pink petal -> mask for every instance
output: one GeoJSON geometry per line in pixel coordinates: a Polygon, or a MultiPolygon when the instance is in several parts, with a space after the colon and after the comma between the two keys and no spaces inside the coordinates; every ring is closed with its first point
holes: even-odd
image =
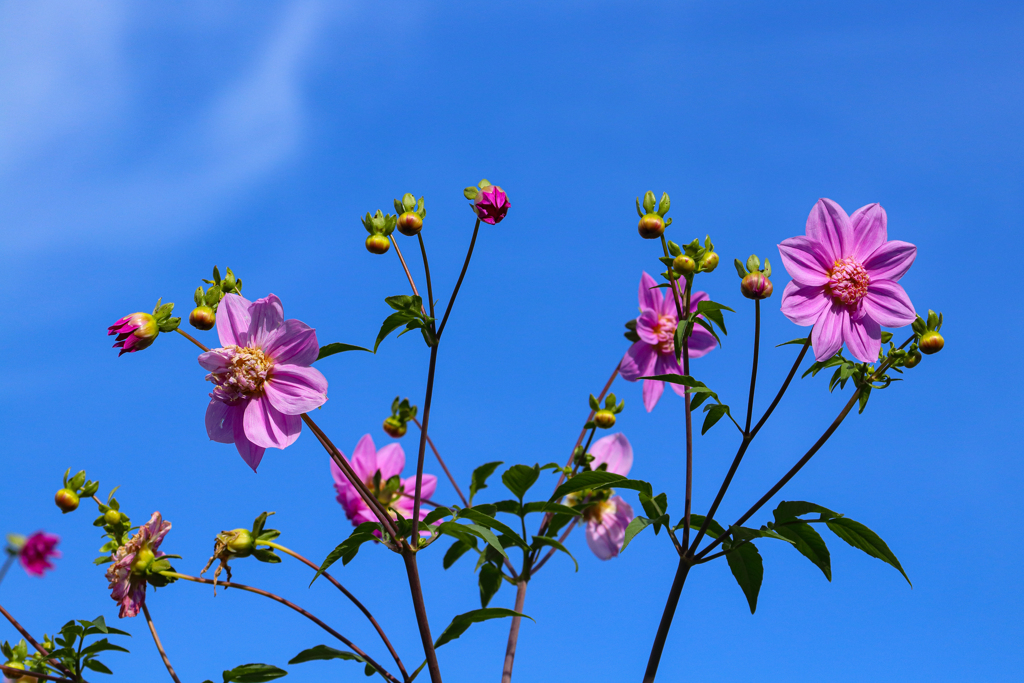
{"type": "Polygon", "coordinates": [[[620,364],[620,373],[626,381],[637,381],[639,377],[653,374],[658,355],[650,344],[640,341],[631,345],[620,364]]]}
{"type": "Polygon", "coordinates": [[[651,412],[659,400],[664,390],[664,382],[656,380],[643,380],[643,401],[647,411],[651,412]]]}
{"type": "MultiPolygon", "coordinates": [[[[809,214],[806,225],[806,235],[810,240],[819,244],[825,249],[831,263],[851,255],[850,251],[853,243],[853,236],[851,222],[845,211],[836,203],[828,198],[819,199],[809,214]]],[[[822,284],[814,282],[805,281],[804,284],[822,284]]],[[[799,279],[791,272],[794,279],[799,279]]]]}
{"type": "Polygon", "coordinates": [[[903,287],[895,282],[884,280],[870,282],[865,298],[861,302],[867,316],[880,325],[893,328],[900,327],[913,323],[916,317],[916,313],[913,305],[903,287]]]}
{"type": "Polygon", "coordinates": [[[244,404],[229,405],[221,401],[213,399],[208,405],[205,417],[206,428],[210,439],[220,443],[235,443],[235,428],[236,422],[240,423],[244,408],[244,404]]]}
{"type": "Polygon", "coordinates": [[[869,276],[871,282],[878,280],[885,280],[898,281],[909,269],[916,256],[916,246],[906,242],[896,240],[885,243],[876,249],[862,264],[869,276]]]}
{"type": "MultiPolygon", "coordinates": [[[[425,473],[423,475],[421,491],[421,499],[428,499],[432,497],[436,490],[437,484],[437,476],[425,473]]],[[[402,480],[403,492],[409,496],[415,496],[415,476],[413,476],[402,480]]],[[[409,513],[406,518],[410,518],[413,507],[414,499],[404,497],[398,500],[408,501],[408,507],[409,513]]]]}
{"type": "Polygon", "coordinates": [[[198,361],[201,367],[210,372],[217,373],[222,373],[226,371],[228,367],[228,358],[221,349],[215,349],[203,353],[198,356],[198,361]]]}
{"type": "Polygon", "coordinates": [[[643,271],[639,288],[639,304],[641,310],[650,309],[656,312],[660,311],[663,298],[662,292],[656,288],[657,282],[647,273],[643,271]]]}
{"type": "Polygon", "coordinates": [[[301,366],[308,366],[316,360],[319,353],[319,346],[315,331],[303,322],[293,319],[286,320],[278,329],[270,334],[262,347],[275,362],[301,366]]]}
{"type": "Polygon", "coordinates": [[[861,262],[877,248],[887,240],[887,218],[885,210],[877,202],[860,208],[850,217],[853,239],[849,256],[861,262]]]}
{"type": "Polygon", "coordinates": [[[248,331],[250,324],[249,309],[252,303],[237,294],[227,294],[221,301],[218,307],[216,319],[216,326],[220,342],[222,347],[235,346],[246,347],[248,340],[248,331]]]}
{"type": "Polygon", "coordinates": [[[678,291],[678,295],[679,307],[677,307],[676,300],[676,295],[671,287],[663,288],[658,291],[663,291],[663,298],[659,312],[663,316],[678,319],[684,297],[684,294],[681,287],[678,291]]]}
{"type": "Polygon", "coordinates": [[[792,279],[803,285],[820,286],[826,284],[829,280],[828,270],[833,266],[835,260],[830,260],[825,246],[806,237],[798,236],[784,240],[778,247],[784,266],[792,279]]]}
{"type": "Polygon", "coordinates": [[[843,337],[852,356],[862,362],[872,363],[877,361],[881,343],[881,331],[878,323],[867,317],[854,321],[851,316],[846,316],[843,321],[843,337]]]}
{"type": "Polygon", "coordinates": [[[283,306],[279,298],[275,294],[271,294],[254,302],[249,310],[251,319],[248,331],[248,338],[251,345],[263,348],[270,335],[278,329],[284,323],[283,312],[283,306]]]}
{"type": "Polygon", "coordinates": [[[602,523],[592,521],[587,523],[586,530],[586,540],[588,545],[594,554],[601,560],[608,560],[618,555],[621,548],[621,539],[617,544],[610,528],[602,523]]]}
{"type": "Polygon", "coordinates": [[[320,407],[326,402],[327,380],[318,369],[285,364],[273,367],[264,386],[266,397],[274,408],[286,415],[300,415],[320,407]]]}
{"type": "Polygon", "coordinates": [[[623,433],[616,433],[602,438],[593,443],[590,449],[590,453],[595,459],[589,464],[593,470],[597,470],[601,464],[605,464],[607,471],[615,474],[628,475],[633,462],[633,453],[631,445],[623,433]]]}
{"type": "Polygon", "coordinates": [[[292,444],[298,437],[301,431],[302,422],[300,417],[292,415],[286,415],[275,409],[265,395],[250,400],[245,408],[243,420],[245,436],[255,445],[264,448],[275,448],[282,449],[292,444]]]}
{"type": "Polygon", "coordinates": [[[645,309],[636,320],[636,331],[641,341],[647,344],[658,344],[658,337],[654,330],[660,321],[658,313],[650,309],[645,309]]]}
{"type": "Polygon", "coordinates": [[[830,308],[831,300],[826,294],[822,286],[803,286],[795,281],[792,281],[785,286],[781,302],[781,310],[786,317],[795,324],[802,326],[814,325],[824,311],[830,308]]]}
{"type": "Polygon", "coordinates": [[[386,480],[393,476],[401,474],[405,464],[405,456],[404,451],[399,443],[391,443],[381,448],[376,451],[376,469],[380,471],[382,480],[386,480]]]}
{"type": "Polygon", "coordinates": [[[247,464],[256,472],[259,465],[265,452],[265,449],[254,444],[246,437],[244,429],[244,413],[240,420],[237,416],[234,420],[234,442],[240,455],[247,464]]]}
{"type": "Polygon", "coordinates": [[[351,461],[352,467],[358,477],[363,481],[370,481],[378,469],[375,444],[370,434],[366,434],[360,440],[355,447],[351,461]]]}
{"type": "Polygon", "coordinates": [[[697,310],[698,304],[702,301],[707,301],[711,299],[705,291],[691,291],[690,308],[689,312],[693,312],[697,310]]]}
{"type": "Polygon", "coordinates": [[[689,358],[693,359],[702,357],[715,348],[718,344],[713,335],[700,325],[695,325],[692,333],[688,341],[689,358]]]}
{"type": "Polygon", "coordinates": [[[832,357],[843,346],[843,330],[850,313],[845,306],[833,304],[829,309],[822,313],[813,328],[811,336],[813,350],[817,361],[824,361],[832,357]]]}

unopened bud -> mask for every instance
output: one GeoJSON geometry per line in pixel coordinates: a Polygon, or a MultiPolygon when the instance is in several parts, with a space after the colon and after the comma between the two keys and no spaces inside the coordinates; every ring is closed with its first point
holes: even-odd
{"type": "Polygon", "coordinates": [[[766,299],[770,297],[773,290],[773,286],[769,278],[760,272],[754,272],[745,276],[741,282],[741,292],[746,298],[755,300],[766,299]]]}
{"type": "Polygon", "coordinates": [[[713,272],[719,263],[719,255],[715,252],[708,252],[703,257],[701,261],[701,267],[704,272],[713,272]]]}
{"type": "Polygon", "coordinates": [[[920,337],[919,344],[920,350],[925,354],[933,354],[938,352],[944,347],[944,338],[936,330],[928,330],[920,337]]]}
{"type": "Polygon", "coordinates": [[[121,522],[122,514],[118,511],[113,509],[109,509],[104,514],[104,521],[106,525],[111,526],[117,525],[121,522]]]}
{"type": "Polygon", "coordinates": [[[422,219],[415,211],[406,211],[398,217],[397,229],[404,235],[409,236],[414,236],[421,231],[423,223],[422,219]]]}
{"type": "Polygon", "coordinates": [[[657,239],[664,233],[665,227],[665,222],[663,218],[656,213],[648,213],[640,219],[638,226],[638,231],[641,237],[645,239],[657,239]]]}
{"type": "Polygon", "coordinates": [[[594,416],[594,422],[600,429],[608,429],[615,425],[616,417],[612,410],[605,409],[597,410],[594,416]]]}
{"type": "Polygon", "coordinates": [[[697,271],[697,265],[693,258],[684,254],[683,254],[674,258],[672,265],[673,270],[678,273],[684,275],[690,275],[697,271]]]}
{"type": "Polygon", "coordinates": [[[137,551],[131,568],[133,574],[142,574],[146,572],[152,564],[155,559],[155,554],[149,547],[144,547],[137,551]]]}
{"type": "MultiPolygon", "coordinates": [[[[9,674],[5,674],[10,683],[37,683],[38,679],[36,677],[27,675],[23,676],[14,675],[7,673],[9,674]]],[[[25,670],[25,664],[22,662],[8,662],[4,665],[11,669],[25,670]]]]}
{"type": "Polygon", "coordinates": [[[195,328],[203,331],[212,329],[214,327],[216,320],[215,312],[210,306],[197,306],[190,314],[189,319],[190,324],[195,328]]]}
{"type": "Polygon", "coordinates": [[[383,423],[383,429],[387,434],[393,438],[400,438],[406,434],[407,430],[407,425],[399,419],[393,416],[392,416],[385,419],[383,423]]]}
{"type": "Polygon", "coordinates": [[[64,514],[76,510],[80,502],[79,496],[72,490],[65,488],[58,491],[55,496],[55,504],[61,509],[64,514]]]}
{"type": "Polygon", "coordinates": [[[920,351],[916,350],[910,353],[904,363],[904,366],[908,368],[912,368],[918,365],[922,361],[923,357],[920,351]]]}
{"type": "Polygon", "coordinates": [[[375,254],[384,254],[390,249],[390,241],[388,237],[380,234],[372,234],[366,239],[365,246],[369,252],[375,254]]]}
{"type": "Polygon", "coordinates": [[[255,547],[251,532],[243,528],[238,528],[226,533],[225,544],[228,549],[233,553],[237,555],[247,555],[255,547]]]}

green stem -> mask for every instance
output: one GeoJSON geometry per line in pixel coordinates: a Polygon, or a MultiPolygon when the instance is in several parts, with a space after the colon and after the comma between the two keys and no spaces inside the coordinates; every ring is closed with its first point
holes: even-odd
{"type": "Polygon", "coordinates": [[[432,284],[428,260],[424,240],[421,232],[417,234],[417,235],[421,251],[424,267],[428,291],[428,302],[430,313],[430,317],[434,318],[434,301],[432,291],[432,284]]]}

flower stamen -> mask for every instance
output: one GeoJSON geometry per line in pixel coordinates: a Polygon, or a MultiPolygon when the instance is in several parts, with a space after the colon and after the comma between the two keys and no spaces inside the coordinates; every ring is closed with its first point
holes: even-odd
{"type": "Polygon", "coordinates": [[[272,360],[258,347],[236,347],[223,348],[219,350],[225,357],[227,366],[226,372],[208,374],[206,379],[217,385],[210,397],[226,402],[255,397],[263,393],[263,389],[273,364],[272,360]]]}
{"type": "Polygon", "coordinates": [[[867,294],[870,277],[862,265],[851,257],[835,260],[833,268],[829,273],[829,280],[826,286],[827,293],[834,299],[846,305],[856,305],[867,294]]]}

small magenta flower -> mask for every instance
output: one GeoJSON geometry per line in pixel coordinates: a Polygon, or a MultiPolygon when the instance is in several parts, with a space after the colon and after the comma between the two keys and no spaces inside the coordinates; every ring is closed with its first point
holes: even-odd
{"type": "MultiPolygon", "coordinates": [[[[651,276],[643,272],[639,290],[639,302],[641,314],[636,320],[636,333],[641,338],[630,347],[620,364],[620,372],[626,381],[637,381],[640,377],[661,374],[684,374],[680,362],[676,360],[674,348],[674,334],[677,326],[678,316],[674,297],[670,290],[666,297],[651,276]]],[[[695,326],[688,345],[690,358],[701,358],[716,346],[713,335],[702,327],[695,326]]],[[[643,391],[644,405],[648,412],[653,410],[664,390],[664,382],[656,380],[644,380],[643,391]]],[[[690,312],[695,311],[699,302],[710,299],[703,290],[691,293],[690,312]]],[[[681,396],[685,394],[685,386],[671,384],[673,390],[681,396]]]]}
{"type": "Polygon", "coordinates": [[[135,313],[121,318],[108,328],[108,336],[117,334],[117,340],[112,347],[121,349],[119,356],[128,353],[133,353],[149,347],[156,339],[160,331],[157,321],[153,315],[140,312],[135,313]]]}
{"type": "Polygon", "coordinates": [[[54,569],[55,565],[50,561],[61,557],[61,552],[55,549],[60,540],[59,536],[39,531],[28,537],[18,553],[19,562],[27,573],[32,576],[42,577],[46,571],[54,569]]]}
{"type": "MultiPolygon", "coordinates": [[[[379,501],[393,512],[398,512],[406,519],[412,519],[416,480],[415,476],[403,479],[399,478],[405,464],[405,455],[401,445],[396,443],[388,444],[377,451],[371,435],[365,434],[356,445],[350,463],[354,471],[379,501]]],[[[338,501],[343,508],[348,519],[356,526],[365,522],[377,522],[376,517],[359,494],[355,487],[332,459],[331,470],[338,501]]],[[[436,476],[424,473],[422,478],[421,499],[430,498],[436,489],[437,481],[436,476]]],[[[424,505],[420,510],[420,519],[426,517],[428,511],[424,505]]]]}
{"type": "Polygon", "coordinates": [[[301,415],[326,403],[327,381],[319,371],[310,367],[318,356],[319,348],[314,329],[297,320],[284,320],[282,303],[275,294],[251,303],[237,294],[228,294],[221,301],[217,316],[216,327],[222,347],[199,355],[199,364],[208,371],[207,379],[216,385],[206,412],[206,425],[209,437],[217,443],[234,443],[244,461],[255,471],[268,447],[282,449],[294,443],[301,431],[301,415]]]}
{"type": "Polygon", "coordinates": [[[111,564],[106,573],[112,599],[120,605],[119,618],[136,616],[145,601],[147,580],[144,571],[156,560],[166,554],[157,550],[171,527],[171,523],[163,520],[159,512],[154,512],[149,522],[140,527],[137,533],[124,545],[116,549],[113,555],[111,564]]]}
{"type": "Polygon", "coordinates": [[[473,209],[481,221],[493,225],[499,223],[506,215],[510,205],[507,195],[499,186],[488,185],[483,187],[477,195],[473,203],[473,209]]]}
{"type": "MultiPolygon", "coordinates": [[[[585,509],[583,516],[586,523],[586,537],[588,545],[597,557],[603,560],[607,560],[618,555],[622,546],[626,528],[634,516],[631,506],[620,497],[616,495],[592,504],[585,509]]],[[[589,463],[592,470],[602,469],[615,474],[628,475],[633,461],[633,453],[630,443],[621,432],[598,439],[590,448],[590,453],[595,459],[589,463]]]]}
{"type": "Polygon", "coordinates": [[[846,344],[853,356],[864,363],[877,361],[881,343],[881,326],[900,327],[913,323],[916,315],[911,301],[898,281],[913,264],[917,247],[904,241],[887,241],[887,218],[884,209],[877,203],[864,206],[850,216],[831,199],[819,199],[806,222],[806,236],[791,237],[778,245],[784,264],[793,280],[785,288],[782,299],[782,312],[793,322],[802,326],[814,325],[810,336],[817,361],[827,360],[846,344]]]}

